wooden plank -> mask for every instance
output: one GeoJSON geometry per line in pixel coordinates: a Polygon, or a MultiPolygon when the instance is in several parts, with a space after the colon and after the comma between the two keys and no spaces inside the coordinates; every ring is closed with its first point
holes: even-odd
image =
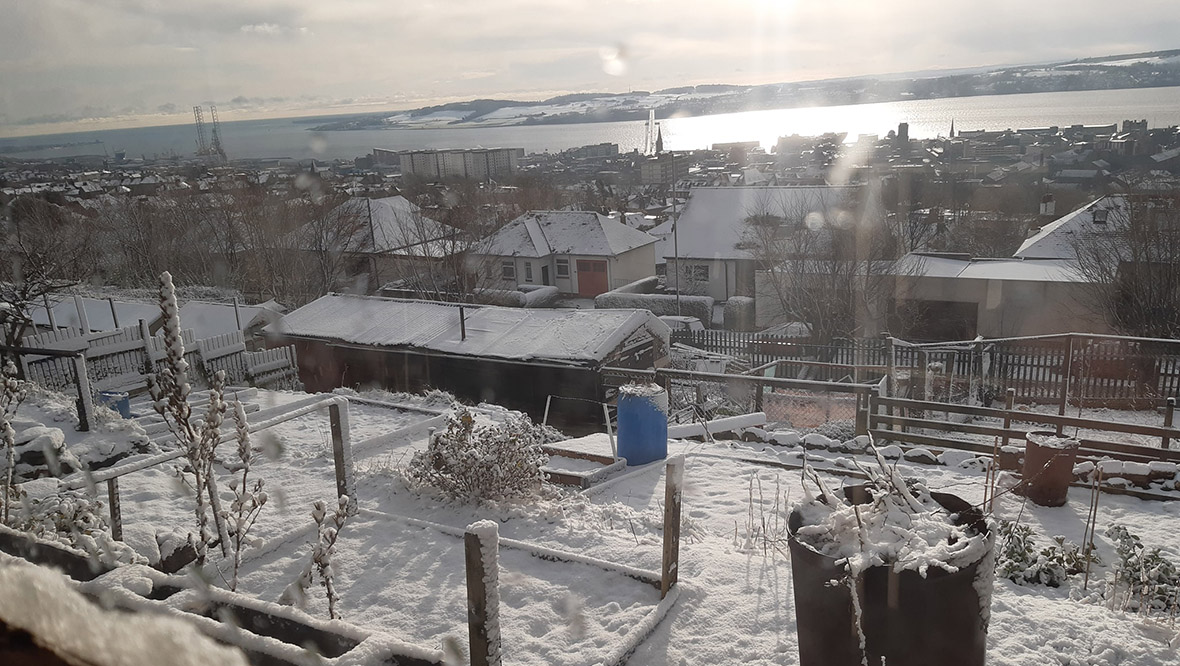
{"type": "Polygon", "coordinates": [[[913,433],[876,429],[870,429],[870,435],[879,440],[904,442],[937,449],[956,449],[991,455],[993,448],[992,446],[981,443],[947,439],[913,433]]]}
{"type": "MultiPolygon", "coordinates": [[[[1018,422],[1054,425],[1060,424],[1069,427],[1159,437],[1180,438],[1180,429],[1111,421],[1105,421],[1016,410],[1011,413],[1012,420],[1018,422]]],[[[950,405],[936,402],[894,398],[881,398],[879,402],[883,405],[918,410],[948,411],[954,413],[1003,419],[1007,411],[999,409],[960,405],[950,405]]]]}

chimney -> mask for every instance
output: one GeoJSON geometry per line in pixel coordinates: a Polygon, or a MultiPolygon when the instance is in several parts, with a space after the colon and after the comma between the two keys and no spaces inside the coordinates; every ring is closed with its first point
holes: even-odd
{"type": "Polygon", "coordinates": [[[465,341],[466,337],[465,314],[465,309],[461,304],[458,308],[459,312],[461,329],[461,340],[465,341]]]}

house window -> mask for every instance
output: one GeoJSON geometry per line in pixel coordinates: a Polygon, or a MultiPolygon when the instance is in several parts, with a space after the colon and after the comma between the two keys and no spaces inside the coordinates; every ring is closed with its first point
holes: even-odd
{"type": "Polygon", "coordinates": [[[533,270],[531,262],[525,262],[525,281],[529,282],[533,282],[533,270]]]}
{"type": "Polygon", "coordinates": [[[709,279],[709,266],[705,264],[703,265],[692,265],[689,267],[690,271],[690,279],[700,282],[707,282],[709,279]]]}
{"type": "Polygon", "coordinates": [[[504,261],[502,264],[502,276],[504,279],[515,280],[516,276],[515,266],[512,261],[504,261]]]}
{"type": "Polygon", "coordinates": [[[570,277],[569,260],[567,259],[556,259],[556,276],[559,278],[566,278],[570,277]]]}

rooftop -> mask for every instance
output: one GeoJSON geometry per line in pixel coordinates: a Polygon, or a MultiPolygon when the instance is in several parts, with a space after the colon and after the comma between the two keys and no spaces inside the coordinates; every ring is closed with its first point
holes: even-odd
{"type": "Polygon", "coordinates": [[[1077,260],[1076,245],[1080,237],[1113,234],[1115,230],[1127,222],[1127,203],[1123,197],[1115,195],[1102,197],[1042,227],[1039,232],[1025,240],[1013,256],[1023,259],[1062,259],[1077,260]]]}
{"type": "Polygon", "coordinates": [[[331,340],[367,346],[388,347],[411,347],[449,354],[577,364],[602,361],[632,333],[644,327],[660,338],[668,338],[668,327],[648,311],[635,309],[597,310],[563,309],[529,309],[471,305],[460,306],[447,303],[335,294],[328,294],[287,315],[279,322],[266,327],[267,334],[331,340]]]}
{"type": "Polygon", "coordinates": [[[488,240],[487,254],[499,256],[543,257],[555,254],[573,254],[599,256],[616,256],[636,248],[655,243],[657,239],[618,221],[591,211],[530,211],[514,220],[501,229],[488,240]]]}

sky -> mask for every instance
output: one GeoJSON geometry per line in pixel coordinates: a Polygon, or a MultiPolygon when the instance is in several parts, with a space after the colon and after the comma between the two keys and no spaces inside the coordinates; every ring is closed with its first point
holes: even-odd
{"type": "Polygon", "coordinates": [[[222,120],[415,108],[434,103],[481,97],[537,99],[568,92],[623,92],[709,83],[757,84],[926,70],[1057,61],[1080,57],[1180,48],[1180,4],[1173,0],[995,0],[985,3],[956,0],[265,0],[0,0],[0,136],[188,122],[193,105],[216,103],[222,120]]]}

